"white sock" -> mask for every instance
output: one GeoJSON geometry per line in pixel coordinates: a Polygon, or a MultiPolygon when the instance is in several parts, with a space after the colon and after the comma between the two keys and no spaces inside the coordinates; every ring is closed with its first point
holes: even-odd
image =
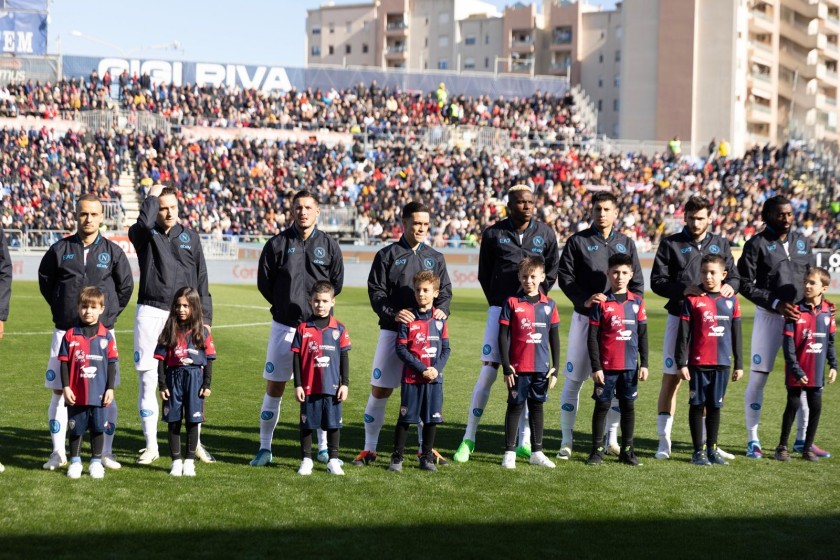
{"type": "Polygon", "coordinates": [[[620,406],[617,398],[613,397],[610,408],[607,413],[606,421],[608,444],[610,446],[618,446],[618,434],[621,415],[620,412],[620,406]]]}
{"type": "Polygon", "coordinates": [[[53,446],[53,451],[57,452],[63,456],[66,456],[66,435],[68,416],[67,408],[65,405],[63,394],[58,395],[53,393],[48,409],[49,425],[53,446]]]}
{"type": "Polygon", "coordinates": [[[751,370],[747,387],[745,391],[744,401],[745,419],[748,441],[758,440],[758,427],[760,419],[764,388],[767,382],[768,374],[757,372],[751,370]]]}
{"type": "Polygon", "coordinates": [[[138,371],[139,387],[139,392],[138,405],[143,432],[146,442],[146,449],[153,450],[158,449],[158,442],[157,437],[159,416],[160,412],[158,401],[158,375],[156,370],[138,371]]]}
{"type": "Polygon", "coordinates": [[[573,440],[573,433],[579,400],[579,395],[583,385],[583,381],[576,381],[566,378],[563,388],[561,398],[561,447],[571,447],[573,440]]]}
{"type": "Polygon", "coordinates": [[[264,397],[260,418],[260,449],[264,449],[271,450],[273,435],[274,431],[279,420],[280,408],[281,410],[282,397],[272,397],[267,394],[264,397]]]}
{"type": "Polygon", "coordinates": [[[665,451],[670,453],[671,447],[671,434],[673,422],[673,417],[669,414],[659,414],[657,417],[657,430],[659,438],[659,451],[665,451]]]}
{"type": "Polygon", "coordinates": [[[491,387],[496,380],[499,368],[488,365],[483,365],[481,369],[472,394],[471,403],[468,413],[467,422],[464,438],[475,442],[477,429],[482,415],[489,399],[491,387]]]}
{"type": "Polygon", "coordinates": [[[325,431],[319,428],[316,430],[317,436],[318,449],[320,453],[320,451],[324,451],[328,449],[327,440],[327,435],[325,431]]]}
{"type": "Polygon", "coordinates": [[[702,429],[702,440],[705,444],[707,437],[706,421],[706,417],[704,414],[703,418],[702,429]]]}
{"type": "Polygon", "coordinates": [[[422,436],[423,428],[424,424],[422,420],[418,422],[417,427],[418,448],[418,452],[422,452],[422,445],[423,441],[422,436]]]}
{"type": "Polygon", "coordinates": [[[106,409],[106,413],[108,425],[104,433],[103,456],[109,455],[113,455],[113,444],[114,436],[117,425],[118,409],[116,400],[114,399],[106,409]]]}
{"type": "Polygon", "coordinates": [[[202,424],[200,422],[197,427],[197,447],[200,446],[201,446],[201,438],[200,440],[201,428],[202,424]]]}
{"type": "Polygon", "coordinates": [[[377,398],[370,394],[365,410],[364,417],[365,440],[364,449],[376,454],[379,435],[385,419],[385,411],[388,398],[377,398]]]}
{"type": "Polygon", "coordinates": [[[801,405],[796,414],[797,425],[796,440],[804,442],[808,424],[809,409],[807,399],[807,394],[805,391],[801,391],[800,398],[801,405]]]}
{"type": "Polygon", "coordinates": [[[527,447],[531,445],[531,433],[529,421],[529,410],[527,402],[520,417],[518,429],[519,431],[519,441],[518,445],[522,447],[527,447]]]}

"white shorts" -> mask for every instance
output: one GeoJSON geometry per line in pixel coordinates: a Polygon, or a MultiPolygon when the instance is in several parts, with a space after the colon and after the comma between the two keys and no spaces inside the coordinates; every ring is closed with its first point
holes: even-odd
{"type": "Polygon", "coordinates": [[[263,378],[269,381],[278,382],[288,382],[293,376],[293,354],[291,347],[295,334],[296,328],[272,321],[266,355],[266,360],[263,374],[263,378]]]}
{"type": "MultiPolygon", "coordinates": [[[[50,355],[45,376],[45,381],[44,386],[53,390],[63,390],[60,373],[60,366],[61,362],[58,360],[58,356],[62,341],[66,333],[66,330],[55,329],[53,335],[50,351],[50,355]]],[[[119,362],[117,362],[115,369],[115,389],[120,383],[120,375],[119,362]]],[[[113,328],[110,332],[116,342],[116,338],[113,328]]]]}
{"type": "Polygon", "coordinates": [[[591,377],[591,363],[588,351],[589,317],[573,311],[571,316],[567,350],[567,360],[564,373],[567,379],[574,381],[583,382],[591,377]]]}
{"type": "Polygon", "coordinates": [[[382,329],[380,332],[373,362],[371,379],[370,384],[377,387],[390,389],[394,389],[401,386],[403,363],[397,356],[395,351],[397,336],[396,332],[382,329]]]}
{"type": "Polygon", "coordinates": [[[679,373],[675,360],[675,351],[677,342],[680,320],[679,316],[668,314],[666,324],[663,345],[663,373],[667,375],[675,375],[679,373]]]}
{"type": "Polygon", "coordinates": [[[501,357],[498,346],[499,324],[499,319],[501,312],[501,307],[497,306],[489,306],[487,314],[487,321],[484,333],[484,343],[483,341],[481,360],[484,362],[501,363],[501,357]]]}
{"type": "Polygon", "coordinates": [[[134,352],[133,357],[135,368],[138,372],[157,370],[158,362],[154,357],[154,352],[166,321],[169,315],[169,311],[146,305],[138,305],[136,315],[134,329],[134,352]]]}
{"type": "Polygon", "coordinates": [[[751,343],[751,370],[769,373],[773,370],[775,359],[783,341],[784,321],[784,316],[756,306],[751,343]]]}

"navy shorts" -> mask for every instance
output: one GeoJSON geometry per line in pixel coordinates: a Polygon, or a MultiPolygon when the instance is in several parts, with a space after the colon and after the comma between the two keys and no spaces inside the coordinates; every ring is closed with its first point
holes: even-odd
{"type": "Polygon", "coordinates": [[[594,390],[592,398],[598,402],[602,402],[611,401],[614,396],[621,400],[626,400],[633,401],[637,399],[638,393],[638,370],[603,370],[604,378],[604,384],[600,385],[596,384],[594,390]]]}
{"type": "Polygon", "coordinates": [[[170,394],[169,399],[163,402],[163,412],[160,418],[167,423],[178,422],[183,418],[187,423],[200,423],[204,421],[204,399],[198,395],[203,383],[203,372],[201,367],[194,366],[190,367],[180,367],[166,370],[166,384],[170,394]]]}
{"type": "Polygon", "coordinates": [[[516,383],[513,388],[508,388],[508,404],[523,404],[528,400],[543,402],[547,401],[547,395],[549,380],[544,374],[538,373],[525,375],[525,374],[515,375],[516,383]]]}
{"type": "Polygon", "coordinates": [[[696,405],[711,406],[717,408],[722,408],[724,403],[724,398],[729,378],[729,369],[725,368],[716,370],[701,370],[691,367],[690,372],[691,378],[689,382],[689,405],[696,405]]]}
{"type": "Polygon", "coordinates": [[[307,395],[303,403],[300,403],[300,428],[308,430],[320,429],[324,430],[341,429],[343,420],[342,415],[342,403],[338,401],[334,395],[327,395],[319,394],[317,395],[307,395]]]}
{"type": "Polygon", "coordinates": [[[82,436],[88,430],[93,434],[106,432],[108,427],[108,423],[106,411],[105,407],[101,407],[86,405],[70,405],[67,407],[68,417],[68,435],[77,437],[82,436]]]}
{"type": "Polygon", "coordinates": [[[410,384],[403,381],[401,385],[401,403],[398,423],[416,424],[422,421],[425,424],[443,423],[442,411],[443,397],[442,383],[410,384]]]}

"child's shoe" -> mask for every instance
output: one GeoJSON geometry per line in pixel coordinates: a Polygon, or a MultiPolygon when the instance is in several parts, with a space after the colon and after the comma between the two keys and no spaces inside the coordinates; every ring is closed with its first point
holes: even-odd
{"type": "Polygon", "coordinates": [[[542,451],[532,452],[529,462],[532,465],[549,468],[554,468],[556,467],[555,463],[550,460],[542,451]]]}
{"type": "Polygon", "coordinates": [[[706,467],[711,466],[709,459],[705,450],[701,449],[694,452],[692,458],[692,464],[698,466],[706,467]]]}
{"type": "Polygon", "coordinates": [[[195,459],[186,459],[183,463],[183,476],[188,477],[196,477],[195,463],[195,459]]]}
{"type": "Polygon", "coordinates": [[[83,472],[83,464],[79,461],[74,461],[68,466],[67,471],[67,476],[72,479],[79,479],[83,472]]]}
{"type": "Polygon", "coordinates": [[[587,465],[592,466],[598,466],[602,465],[604,458],[604,451],[602,447],[600,447],[597,449],[592,451],[589,457],[586,462],[587,465]]]}
{"type": "Polygon", "coordinates": [[[715,465],[727,465],[729,464],[720,452],[716,445],[707,451],[707,457],[710,464],[715,465]]]}
{"type": "Polygon", "coordinates": [[[171,468],[169,474],[174,477],[182,477],[184,468],[184,463],[181,459],[173,460],[171,468]]]}
{"type": "Polygon", "coordinates": [[[761,459],[763,456],[762,450],[760,444],[758,440],[750,440],[747,445],[746,457],[756,459],[761,459]]]}
{"type": "Polygon", "coordinates": [[[327,465],[327,471],[329,474],[342,476],[345,474],[342,467],[342,463],[339,459],[335,458],[333,459],[329,459],[327,465]]]}
{"type": "Polygon", "coordinates": [[[304,458],[301,462],[300,466],[297,472],[300,475],[304,476],[308,476],[312,474],[313,468],[313,462],[311,458],[304,458]]]}
{"type": "Polygon", "coordinates": [[[435,472],[438,470],[435,461],[434,455],[431,453],[421,455],[420,460],[420,469],[431,472],[435,472]]]}
{"type": "Polygon", "coordinates": [[[88,472],[92,479],[103,479],[105,474],[105,469],[103,463],[100,461],[91,461],[88,468],[88,472]]]}
{"type": "Polygon", "coordinates": [[[402,454],[394,452],[391,457],[391,461],[388,470],[394,472],[401,472],[403,464],[403,458],[402,454]]]}
{"type": "Polygon", "coordinates": [[[618,457],[619,463],[625,464],[636,467],[637,466],[641,466],[641,464],[636,456],[632,447],[628,446],[621,450],[618,457]]]}
{"type": "Polygon", "coordinates": [[[788,461],[790,458],[790,454],[786,446],[780,444],[775,450],[774,459],[778,461],[788,461]]]}
{"type": "Polygon", "coordinates": [[[501,464],[502,468],[509,469],[516,469],[516,459],[517,455],[515,451],[505,451],[503,457],[501,464]]]}

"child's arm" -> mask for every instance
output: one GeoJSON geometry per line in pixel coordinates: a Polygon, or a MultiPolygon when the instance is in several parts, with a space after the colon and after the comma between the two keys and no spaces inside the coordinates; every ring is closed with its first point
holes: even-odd
{"type": "Polygon", "coordinates": [[[677,341],[675,349],[675,359],[680,372],[680,377],[685,380],[690,380],[690,373],[688,367],[689,355],[688,350],[691,324],[689,303],[686,301],[683,306],[683,311],[682,311],[678,328],[677,341]]]}
{"type": "Polygon", "coordinates": [[[786,365],[790,368],[791,374],[801,383],[803,378],[807,381],[807,377],[799,365],[797,357],[794,337],[795,329],[795,323],[792,321],[786,321],[784,327],[782,349],[786,365]]]}
{"type": "Polygon", "coordinates": [[[733,353],[734,369],[731,380],[734,382],[739,380],[743,375],[742,329],[740,316],[732,319],[732,339],[733,353]]]}
{"type": "Polygon", "coordinates": [[[500,323],[498,337],[498,345],[505,382],[508,388],[513,387],[516,383],[515,377],[516,373],[515,368],[511,365],[509,353],[510,339],[510,329],[509,324],[500,323]]]}
{"type": "Polygon", "coordinates": [[[116,361],[109,361],[107,369],[106,391],[103,397],[102,405],[105,407],[109,406],[113,402],[114,394],[114,388],[116,373],[116,361]]]}
{"type": "Polygon", "coordinates": [[[649,355],[647,326],[647,322],[640,322],[638,326],[637,330],[640,361],[639,380],[646,381],[648,377],[649,355]]]}
{"type": "MultiPolygon", "coordinates": [[[[600,359],[600,350],[599,346],[600,330],[600,321],[595,321],[594,319],[590,319],[587,341],[587,347],[591,365],[592,372],[591,376],[594,382],[598,384],[604,384],[603,372],[600,359]]],[[[595,317],[597,310],[600,306],[595,306],[590,317],[595,317]]]]}
{"type": "Polygon", "coordinates": [[[342,402],[346,400],[348,395],[349,377],[349,352],[345,350],[340,352],[340,386],[336,397],[339,402],[342,402]]]}
{"type": "Polygon", "coordinates": [[[305,391],[302,386],[301,360],[299,352],[293,352],[293,374],[295,390],[295,397],[298,402],[302,403],[305,399],[305,391]]]}
{"type": "Polygon", "coordinates": [[[831,384],[835,383],[838,366],[835,347],[835,332],[828,332],[828,351],[827,358],[830,369],[828,375],[828,383],[831,384]]]}
{"type": "Polygon", "coordinates": [[[438,375],[442,374],[450,356],[451,350],[446,328],[445,327],[441,335],[441,351],[433,366],[427,369],[433,370],[433,375],[429,380],[434,380],[438,375]]]}
{"type": "Polygon", "coordinates": [[[76,401],[74,392],[72,390],[69,386],[69,365],[67,361],[61,361],[60,368],[61,381],[62,383],[65,400],[69,405],[74,405],[76,401]]]}
{"type": "Polygon", "coordinates": [[[168,400],[169,396],[169,391],[166,384],[166,367],[163,360],[158,360],[158,381],[160,394],[162,400],[168,400]]]}
{"type": "Polygon", "coordinates": [[[403,363],[410,367],[419,374],[422,374],[427,368],[419,359],[410,352],[407,346],[409,330],[408,324],[399,322],[396,347],[395,350],[398,357],[403,363]]]}
{"type": "Polygon", "coordinates": [[[549,389],[555,388],[557,381],[557,371],[560,365],[560,356],[561,350],[559,332],[559,325],[553,325],[549,331],[549,343],[550,351],[553,367],[550,368],[546,375],[549,379],[549,389]]]}
{"type": "Polygon", "coordinates": [[[213,364],[213,360],[207,360],[207,364],[203,366],[203,379],[202,386],[199,392],[199,396],[203,398],[209,397],[211,393],[212,372],[213,364]]]}

